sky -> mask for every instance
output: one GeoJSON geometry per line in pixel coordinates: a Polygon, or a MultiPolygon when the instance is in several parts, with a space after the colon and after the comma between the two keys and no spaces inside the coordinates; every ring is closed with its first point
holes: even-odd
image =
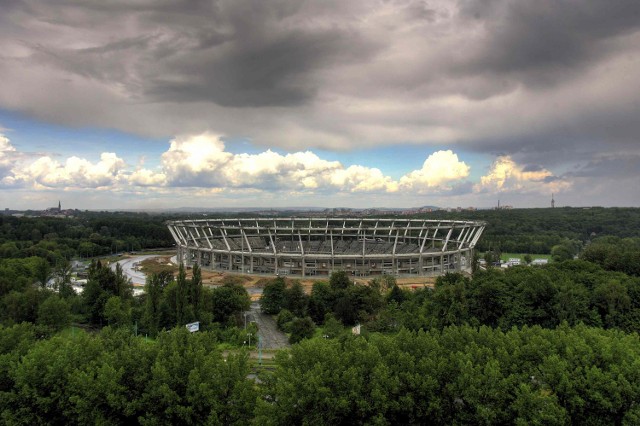
{"type": "Polygon", "coordinates": [[[518,207],[548,207],[553,193],[557,206],[640,206],[640,2],[619,0],[162,0],[0,0],[0,209],[42,209],[62,203],[64,209],[127,209],[269,207],[492,207],[498,203],[518,207]]]}

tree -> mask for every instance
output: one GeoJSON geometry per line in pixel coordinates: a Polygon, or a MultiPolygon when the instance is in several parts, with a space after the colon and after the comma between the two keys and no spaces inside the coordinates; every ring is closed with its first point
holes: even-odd
{"type": "Polygon", "coordinates": [[[562,245],[557,245],[552,248],[551,252],[551,256],[554,262],[561,262],[567,260],[573,259],[573,255],[571,252],[569,247],[565,245],[561,244],[562,245]]]}
{"type": "Polygon", "coordinates": [[[112,296],[118,296],[127,297],[127,292],[131,291],[127,281],[121,269],[116,268],[117,273],[113,271],[107,266],[103,266],[101,262],[97,261],[92,263],[89,269],[88,280],[82,295],[83,301],[89,316],[89,320],[92,324],[101,325],[105,322],[104,313],[104,307],[108,299],[112,296]]]}
{"type": "Polygon", "coordinates": [[[308,304],[308,312],[310,316],[316,324],[322,324],[327,313],[332,311],[335,297],[335,295],[330,286],[324,282],[317,282],[313,284],[311,293],[308,304]]]}
{"type": "Polygon", "coordinates": [[[593,303],[598,310],[603,320],[603,324],[607,327],[614,327],[621,323],[622,319],[629,308],[631,302],[626,285],[617,280],[610,280],[600,284],[594,289],[593,296],[593,303]]]}
{"type": "Polygon", "coordinates": [[[186,319],[186,312],[188,308],[188,301],[190,294],[190,290],[188,286],[184,264],[181,261],[176,281],[177,285],[176,292],[176,325],[182,325],[187,323],[189,319],[186,319]]]}
{"type": "Polygon", "coordinates": [[[285,303],[285,296],[286,284],[283,278],[279,277],[265,284],[260,302],[262,312],[273,315],[277,314],[281,310],[285,303]]]}
{"type": "Polygon", "coordinates": [[[354,298],[352,293],[347,293],[342,296],[336,300],[334,308],[334,314],[336,318],[346,325],[354,325],[358,320],[358,313],[354,298]]]}
{"type": "Polygon", "coordinates": [[[40,257],[37,263],[36,262],[36,267],[34,272],[37,282],[39,282],[42,288],[46,288],[48,282],[51,277],[51,268],[47,260],[40,257]]]}
{"type": "Polygon", "coordinates": [[[104,310],[104,315],[107,322],[110,326],[115,326],[119,327],[131,325],[131,310],[129,305],[118,296],[112,296],[106,302],[104,310]]]}
{"type": "Polygon", "coordinates": [[[284,307],[291,311],[295,316],[302,317],[306,314],[308,302],[308,298],[305,294],[303,290],[302,286],[299,281],[295,281],[289,288],[285,290],[285,298],[284,307]]]}
{"type": "Polygon", "coordinates": [[[471,260],[471,270],[472,274],[474,274],[479,270],[480,262],[480,256],[477,250],[473,250],[473,252],[471,260]]]}
{"type": "Polygon", "coordinates": [[[344,326],[336,319],[334,315],[330,314],[327,314],[324,320],[323,333],[323,337],[330,338],[335,338],[340,336],[344,331],[344,326]]]}
{"type": "Polygon", "coordinates": [[[286,309],[282,309],[277,316],[276,321],[277,325],[279,329],[285,332],[291,332],[291,324],[295,317],[290,311],[286,309]]]}
{"type": "Polygon", "coordinates": [[[75,296],[75,292],[71,285],[71,275],[72,269],[71,264],[68,260],[64,259],[59,262],[55,269],[55,286],[59,293],[61,297],[66,298],[70,297],[75,296]]]}
{"type": "Polygon", "coordinates": [[[444,276],[438,277],[436,281],[435,287],[429,308],[430,314],[437,322],[442,327],[452,325],[460,325],[465,323],[469,318],[469,304],[466,287],[469,283],[468,279],[460,274],[447,274],[444,276]]]}
{"type": "Polygon", "coordinates": [[[57,295],[52,294],[39,306],[37,323],[49,327],[54,331],[58,331],[66,327],[70,324],[70,311],[69,306],[66,301],[57,295]]]}
{"type": "Polygon", "coordinates": [[[213,315],[213,320],[217,322],[231,324],[240,324],[240,314],[244,311],[248,310],[250,306],[250,298],[246,290],[242,286],[234,284],[226,284],[218,288],[214,289],[209,292],[209,296],[211,301],[211,312],[213,315]]]}
{"type": "Polygon", "coordinates": [[[470,283],[470,289],[468,293],[469,299],[469,313],[474,317],[478,319],[481,324],[496,327],[500,325],[500,321],[508,310],[509,306],[509,293],[503,281],[498,276],[491,276],[487,280],[486,275],[481,278],[477,277],[470,283]]]}
{"type": "Polygon", "coordinates": [[[120,297],[125,300],[127,299],[131,299],[133,295],[133,291],[131,281],[126,275],[123,270],[120,264],[118,262],[115,267],[114,276],[114,285],[115,283],[114,295],[120,297]]]}
{"type": "Polygon", "coordinates": [[[296,318],[292,321],[291,326],[291,335],[289,339],[290,343],[297,343],[304,339],[312,338],[315,330],[315,325],[312,320],[308,316],[303,318],[296,318]]]}
{"type": "Polygon", "coordinates": [[[202,281],[201,268],[197,263],[193,265],[192,274],[191,284],[190,289],[191,289],[190,298],[189,302],[192,304],[193,308],[194,315],[196,319],[200,319],[200,313],[202,294],[203,285],[202,281]]]}
{"type": "Polygon", "coordinates": [[[388,275],[383,275],[370,280],[369,285],[372,288],[381,293],[384,293],[396,286],[397,286],[397,281],[395,277],[388,275]]]}
{"type": "Polygon", "coordinates": [[[153,274],[148,277],[145,287],[145,309],[143,317],[143,324],[145,328],[151,335],[155,335],[159,332],[162,308],[162,296],[164,290],[172,280],[172,275],[166,271],[158,274],[153,274]]]}
{"type": "Polygon", "coordinates": [[[406,297],[402,290],[396,285],[394,285],[391,289],[391,290],[387,296],[387,303],[395,302],[399,305],[403,303],[406,297]]]}
{"type": "Polygon", "coordinates": [[[344,290],[353,284],[347,274],[345,270],[339,270],[341,271],[336,271],[331,274],[330,279],[330,285],[333,290],[344,290]]]}

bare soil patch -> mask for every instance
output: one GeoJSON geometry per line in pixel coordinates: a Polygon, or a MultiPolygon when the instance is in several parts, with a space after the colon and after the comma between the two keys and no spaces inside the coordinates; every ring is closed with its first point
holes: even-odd
{"type": "MultiPolygon", "coordinates": [[[[262,288],[275,277],[242,274],[223,271],[211,271],[206,269],[202,269],[202,277],[204,285],[216,286],[223,285],[227,283],[233,283],[241,285],[246,288],[262,288]]],[[[167,255],[146,259],[140,263],[141,270],[146,274],[152,274],[167,271],[177,275],[178,267],[170,262],[171,255],[167,255]]],[[[401,277],[396,280],[399,287],[410,290],[434,286],[435,281],[435,277],[401,277]]],[[[294,281],[299,281],[305,292],[309,294],[314,283],[322,281],[326,282],[330,281],[328,277],[316,278],[295,278],[283,277],[289,286],[294,281]]],[[[353,279],[356,283],[366,285],[373,278],[359,278],[357,277],[353,279]]],[[[192,269],[187,267],[187,278],[192,278],[192,269]]]]}

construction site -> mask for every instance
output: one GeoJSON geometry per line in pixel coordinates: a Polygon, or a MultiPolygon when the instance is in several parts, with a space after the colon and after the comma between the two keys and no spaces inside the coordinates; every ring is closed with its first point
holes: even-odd
{"type": "Polygon", "coordinates": [[[190,266],[197,263],[205,270],[244,274],[317,278],[328,277],[333,271],[344,270],[354,278],[387,275],[402,277],[435,277],[448,272],[470,272],[474,248],[485,227],[485,222],[379,218],[237,218],[169,221],[167,225],[176,242],[178,262],[190,266]]]}

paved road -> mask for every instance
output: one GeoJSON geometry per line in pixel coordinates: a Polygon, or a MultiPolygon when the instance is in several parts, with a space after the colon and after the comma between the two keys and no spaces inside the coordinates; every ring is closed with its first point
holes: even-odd
{"type": "Polygon", "coordinates": [[[262,349],[278,349],[290,347],[287,336],[278,329],[275,321],[271,316],[261,313],[258,301],[251,304],[251,308],[247,316],[247,320],[256,322],[259,330],[258,334],[262,337],[262,349]]]}
{"type": "Polygon", "coordinates": [[[146,277],[144,273],[140,271],[135,269],[134,264],[137,264],[142,261],[149,258],[157,257],[157,255],[145,255],[143,256],[138,256],[125,259],[119,261],[115,263],[111,264],[111,269],[115,271],[116,263],[120,264],[122,268],[125,275],[131,279],[132,284],[137,285],[144,285],[146,281],[146,277]]]}

